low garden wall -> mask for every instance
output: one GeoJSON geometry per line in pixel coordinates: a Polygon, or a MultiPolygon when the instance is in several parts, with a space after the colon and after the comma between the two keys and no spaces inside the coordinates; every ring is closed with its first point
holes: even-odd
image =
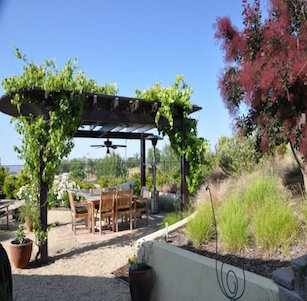
{"type": "MultiPolygon", "coordinates": [[[[206,300],[223,301],[227,300],[220,290],[216,275],[215,264],[215,260],[199,255],[159,241],[151,240],[142,240],[146,250],[146,256],[148,260],[148,264],[152,266],[154,270],[154,282],[151,301],[202,301],[206,300]]],[[[277,285],[271,280],[246,271],[245,273],[246,281],[246,287],[245,292],[240,300],[257,301],[268,301],[279,300],[279,290],[277,285]]],[[[224,277],[230,267],[236,273],[239,283],[239,292],[242,288],[243,280],[242,270],[225,264],[224,267],[224,277]]],[[[229,283],[232,288],[233,286],[232,278],[229,283]]]]}

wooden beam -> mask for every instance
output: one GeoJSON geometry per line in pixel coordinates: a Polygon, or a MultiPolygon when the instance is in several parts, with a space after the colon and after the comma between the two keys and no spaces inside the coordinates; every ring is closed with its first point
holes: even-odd
{"type": "MultiPolygon", "coordinates": [[[[130,140],[128,139],[137,140],[141,139],[141,135],[144,135],[144,138],[153,134],[149,133],[143,133],[145,134],[137,133],[115,132],[114,132],[110,131],[103,135],[104,138],[117,139],[125,139],[130,140]]],[[[76,138],[100,138],[101,134],[99,131],[92,131],[82,130],[78,130],[74,136],[76,138]]]]}
{"type": "Polygon", "coordinates": [[[114,132],[118,132],[122,130],[128,126],[126,125],[118,125],[120,126],[116,126],[112,131],[114,132]]]}
{"type": "Polygon", "coordinates": [[[130,112],[132,113],[138,111],[140,107],[140,101],[138,100],[133,101],[130,105],[130,112]]]}
{"type": "MultiPolygon", "coordinates": [[[[125,124],[129,125],[132,124],[141,124],[145,126],[148,125],[156,125],[155,121],[155,117],[153,113],[153,115],[137,113],[114,111],[111,112],[106,110],[94,110],[84,109],[82,117],[82,125],[88,125],[100,123],[125,124]]],[[[173,123],[174,128],[181,128],[182,120],[179,118],[174,118],[173,123]]],[[[169,121],[165,118],[161,117],[159,120],[159,126],[169,126],[169,121]]]]}
{"type": "Polygon", "coordinates": [[[97,131],[101,133],[100,134],[101,136],[99,137],[103,137],[106,133],[110,131],[116,127],[116,125],[112,124],[107,124],[103,126],[97,131]]]}
{"type": "Polygon", "coordinates": [[[126,132],[129,133],[130,133],[138,129],[143,127],[143,125],[138,124],[134,124],[136,125],[133,125],[129,127],[126,128],[126,132]]]}
{"type": "Polygon", "coordinates": [[[152,107],[151,111],[155,113],[156,111],[157,113],[157,111],[159,107],[159,106],[158,102],[154,102],[152,105],[152,107]]]}
{"type": "Polygon", "coordinates": [[[147,125],[149,126],[143,126],[143,127],[138,129],[136,132],[139,133],[143,133],[156,127],[152,125],[147,125]]]}
{"type": "Polygon", "coordinates": [[[119,99],[117,96],[113,101],[112,99],[111,106],[111,111],[113,111],[119,107],[119,99]]]}
{"type": "Polygon", "coordinates": [[[89,128],[90,131],[93,131],[96,127],[98,125],[93,124],[95,125],[90,125],[89,128]]]}
{"type": "Polygon", "coordinates": [[[94,108],[97,104],[97,95],[94,95],[93,97],[93,101],[92,104],[93,102],[93,106],[94,108]]]}

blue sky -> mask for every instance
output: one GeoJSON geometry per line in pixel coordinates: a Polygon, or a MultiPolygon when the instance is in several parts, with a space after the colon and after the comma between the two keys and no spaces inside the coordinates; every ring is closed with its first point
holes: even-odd
{"type": "MultiPolygon", "coordinates": [[[[25,1],[11,0],[0,0],[0,78],[21,73],[21,64],[15,59],[13,45],[15,45],[33,61],[41,63],[46,59],[54,58],[60,68],[68,58],[78,57],[80,69],[84,70],[87,76],[94,79],[101,84],[112,82],[117,83],[120,95],[134,96],[134,89],[147,89],[158,80],[164,85],[169,85],[174,81],[176,74],[183,74],[187,83],[195,89],[191,99],[193,103],[203,107],[202,111],[195,113],[193,117],[199,119],[198,129],[199,135],[209,140],[213,147],[221,135],[231,135],[232,130],[230,117],[222,102],[218,88],[218,75],[223,67],[223,54],[214,38],[214,25],[216,17],[228,15],[239,28],[242,23],[242,3],[238,0],[193,1],[169,0],[146,1],[142,0],[115,0],[111,1],[97,0],[61,0],[29,0],[25,1]]],[[[12,147],[20,144],[20,138],[9,121],[9,117],[0,112],[0,156],[2,164],[17,164],[21,163],[12,147]]],[[[69,158],[82,157],[87,154],[92,158],[104,156],[105,150],[90,149],[89,145],[98,142],[92,139],[75,139],[75,146],[69,158]]],[[[127,141],[127,156],[139,152],[139,144],[127,141]]],[[[125,151],[119,150],[120,155],[126,156],[125,151]]],[[[1,86],[0,95],[5,94],[1,86]]],[[[166,142],[160,142],[160,147],[166,142]]],[[[115,141],[122,143],[126,141],[115,141]]]]}

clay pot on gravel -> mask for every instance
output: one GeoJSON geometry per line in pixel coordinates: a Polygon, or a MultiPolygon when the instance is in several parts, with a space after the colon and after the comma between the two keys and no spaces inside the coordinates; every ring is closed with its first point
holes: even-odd
{"type": "Polygon", "coordinates": [[[16,268],[22,268],[20,269],[27,267],[28,264],[30,260],[32,252],[32,248],[33,242],[31,239],[26,238],[23,243],[20,244],[17,239],[11,241],[10,246],[10,257],[13,264],[16,268]]]}
{"type": "Polygon", "coordinates": [[[152,289],[153,283],[153,271],[152,267],[146,264],[133,264],[129,269],[129,278],[130,290],[131,296],[133,301],[149,301],[152,289]]]}

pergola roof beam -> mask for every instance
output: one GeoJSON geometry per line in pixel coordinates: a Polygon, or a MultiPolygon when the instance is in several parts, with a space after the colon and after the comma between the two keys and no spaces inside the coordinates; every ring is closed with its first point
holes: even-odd
{"type": "MultiPolygon", "coordinates": [[[[110,131],[103,135],[103,138],[118,139],[128,139],[139,140],[141,139],[141,135],[144,135],[144,138],[153,134],[148,133],[144,134],[140,133],[136,133],[118,132],[112,132],[110,131]]],[[[79,138],[101,138],[101,133],[98,131],[92,131],[82,130],[78,130],[74,137],[79,138]]]]}
{"type": "Polygon", "coordinates": [[[152,125],[147,125],[149,126],[144,126],[140,128],[135,132],[139,133],[143,133],[156,127],[152,125]]]}
{"type": "Polygon", "coordinates": [[[103,137],[106,133],[110,131],[116,127],[116,125],[112,124],[107,124],[103,126],[98,130],[101,134],[101,137],[103,137]]]}
{"type": "Polygon", "coordinates": [[[126,128],[126,132],[129,133],[130,133],[140,128],[141,128],[145,126],[139,124],[135,124],[131,126],[126,128]]]}
{"type": "Polygon", "coordinates": [[[128,126],[126,125],[118,125],[120,126],[116,126],[112,131],[113,132],[119,132],[128,126]]]}
{"type": "MultiPolygon", "coordinates": [[[[154,116],[139,113],[119,112],[112,112],[104,110],[92,110],[84,109],[82,117],[82,123],[85,125],[92,125],[90,124],[101,122],[101,123],[122,124],[122,123],[127,124],[155,125],[155,120],[154,116]]],[[[181,118],[174,118],[173,123],[174,128],[181,128],[182,121],[181,118]]],[[[159,125],[164,126],[169,126],[169,121],[165,118],[161,117],[159,120],[159,125]]]]}

